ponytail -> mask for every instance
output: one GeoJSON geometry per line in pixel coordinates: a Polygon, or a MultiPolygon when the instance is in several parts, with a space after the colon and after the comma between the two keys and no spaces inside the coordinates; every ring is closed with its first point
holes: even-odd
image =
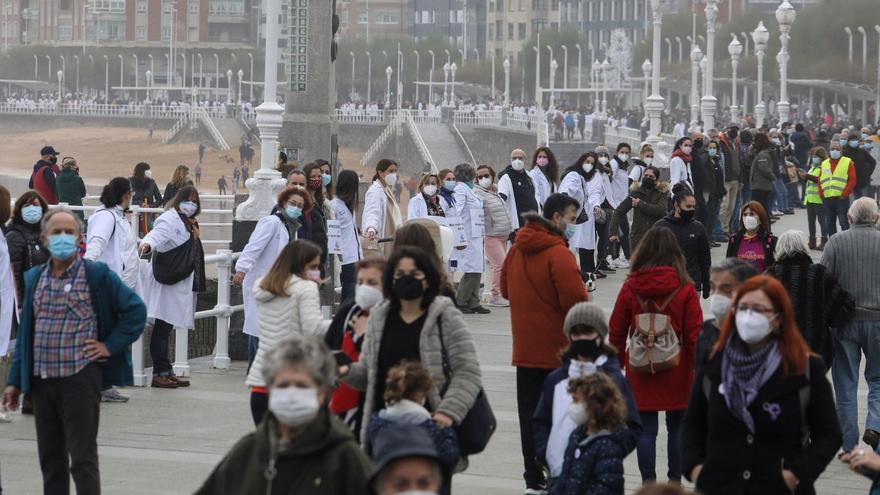
{"type": "Polygon", "coordinates": [[[391,405],[405,399],[412,400],[418,394],[426,395],[433,386],[433,382],[429,373],[420,362],[408,361],[393,367],[388,371],[386,379],[386,385],[383,398],[387,404],[391,405]]]}

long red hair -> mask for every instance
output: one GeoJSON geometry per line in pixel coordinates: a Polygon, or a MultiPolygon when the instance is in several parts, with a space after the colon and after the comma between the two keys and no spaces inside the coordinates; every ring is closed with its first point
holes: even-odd
{"type": "MultiPolygon", "coordinates": [[[[804,374],[811,351],[798,328],[795,320],[793,308],[786,289],[776,278],[765,275],[759,275],[746,280],[737,290],[737,295],[733,302],[731,307],[735,309],[742,296],[753,291],[760,290],[769,298],[774,308],[778,312],[779,328],[773,335],[779,342],[779,348],[782,355],[783,371],[785,375],[800,375],[804,374]]],[[[719,337],[712,351],[712,355],[722,352],[729,339],[731,333],[735,331],[735,311],[729,311],[721,328],[719,337]]]]}

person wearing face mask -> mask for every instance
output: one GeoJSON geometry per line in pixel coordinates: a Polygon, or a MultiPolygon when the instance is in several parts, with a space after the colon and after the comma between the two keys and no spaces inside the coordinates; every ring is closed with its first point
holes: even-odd
{"type": "Polygon", "coordinates": [[[369,495],[439,495],[443,486],[443,481],[448,475],[432,438],[424,429],[413,425],[394,425],[387,428],[377,436],[373,453],[373,469],[368,488],[369,495]]]}
{"type": "Polygon", "coordinates": [[[537,200],[539,204],[543,204],[550,194],[557,192],[559,184],[559,166],[554,153],[547,147],[538,147],[533,156],[531,166],[528,175],[532,178],[536,192],[537,200]]]}
{"type": "Polygon", "coordinates": [[[750,181],[751,198],[761,204],[765,211],[770,212],[771,206],[771,195],[773,191],[776,178],[774,171],[774,162],[772,145],[766,134],[759,133],[754,136],[753,157],[751,164],[750,181]]]}
{"type": "MultiPolygon", "coordinates": [[[[220,462],[197,491],[196,495],[235,495],[245,493],[299,493],[311,495],[362,495],[369,478],[370,462],[347,428],[326,406],[336,379],[336,363],[325,345],[314,337],[292,334],[266,353],[259,379],[265,384],[268,395],[268,413],[256,429],[239,440],[220,462]]],[[[317,286],[314,291],[317,298],[317,286]]]]}
{"type": "Polygon", "coordinates": [[[320,269],[320,247],[309,241],[297,240],[285,245],[265,275],[255,281],[252,292],[258,310],[257,315],[260,329],[258,349],[245,381],[250,390],[250,405],[254,424],[259,425],[265,415],[269,402],[267,384],[263,379],[266,356],[291,334],[322,337],[330,322],[322,320],[318,284],[321,280],[320,269]]]}
{"type": "Polygon", "coordinates": [[[625,402],[626,412],[626,422],[619,435],[624,457],[634,449],[641,433],[641,422],[631,389],[622,372],[617,350],[607,343],[608,326],[604,312],[598,305],[587,303],[578,303],[571,308],[565,320],[564,329],[570,341],[568,348],[563,353],[562,367],[552,372],[544,382],[541,397],[532,420],[537,458],[549,470],[551,488],[562,473],[563,462],[570,435],[578,426],[568,414],[573,405],[572,397],[568,392],[570,381],[599,372],[611,378],[625,402]]]}
{"type": "Polygon", "coordinates": [[[495,173],[493,169],[487,165],[480,165],[477,169],[477,183],[473,191],[483,204],[483,213],[485,237],[485,254],[492,274],[490,294],[488,305],[496,307],[509,307],[509,302],[501,296],[500,281],[502,266],[507,253],[507,241],[513,229],[504,203],[494,186],[495,173]]]}
{"type": "Polygon", "coordinates": [[[770,220],[767,213],[759,203],[754,201],[746,203],[743,207],[741,215],[741,228],[734,234],[729,239],[726,257],[742,259],[750,263],[761,273],[775,264],[774,252],[777,239],[772,233],[770,220]]]}
{"type": "MultiPolygon", "coordinates": [[[[9,362],[9,353],[13,327],[16,323],[17,314],[15,286],[15,282],[8,247],[5,237],[6,225],[11,215],[12,203],[9,190],[0,185],[0,230],[5,235],[0,235],[0,358],[0,377],[5,376],[9,362]]],[[[0,410],[0,423],[8,423],[12,419],[0,410]]]]}
{"type": "Polygon", "coordinates": [[[576,250],[579,260],[581,277],[583,282],[588,282],[608,276],[596,269],[595,251],[598,245],[595,219],[605,201],[605,192],[601,175],[597,168],[598,158],[592,151],[581,155],[577,161],[565,170],[559,191],[574,199],[580,205],[575,218],[577,223],[571,226],[565,225],[566,233],[571,249],[576,250]]]}
{"type": "Polygon", "coordinates": [[[393,192],[393,187],[398,183],[398,164],[391,159],[380,159],[376,166],[376,171],[371,185],[366,192],[362,211],[361,230],[367,241],[363,251],[375,254],[386,255],[389,248],[387,243],[381,248],[378,243],[379,240],[393,237],[395,231],[402,223],[401,213],[393,192]]]}
{"type": "MultiPolygon", "coordinates": [[[[313,210],[317,215],[317,220],[320,221],[326,232],[326,224],[327,220],[335,220],[330,202],[331,197],[324,183],[324,177],[331,177],[330,174],[324,174],[322,166],[316,161],[306,165],[303,170],[307,178],[307,189],[312,196],[313,210]]],[[[326,263],[326,258],[321,262],[326,263]]]]}
{"type": "Polygon", "coordinates": [[[832,143],[829,152],[829,158],[820,163],[820,171],[818,183],[818,191],[824,207],[827,230],[829,237],[835,235],[838,230],[837,226],[839,221],[841,231],[849,230],[849,222],[847,216],[847,209],[849,205],[850,197],[857,185],[857,174],[852,159],[842,154],[842,146],[838,143],[832,143]]]}
{"type": "Polygon", "coordinates": [[[689,189],[693,192],[694,188],[693,176],[691,168],[693,148],[693,141],[687,137],[683,137],[676,142],[669,165],[670,175],[670,183],[673,187],[680,182],[686,183],[689,189]]]}
{"type": "Polygon", "coordinates": [[[766,272],[778,279],[788,291],[794,309],[797,327],[812,350],[821,357],[827,369],[831,369],[833,361],[833,330],[845,327],[854,316],[854,300],[840,285],[836,277],[830,275],[825,266],[812,262],[806,236],[802,231],[788,230],[780,236],[775,249],[776,264],[766,272]]]}
{"type": "Polygon", "coordinates": [[[194,327],[195,292],[204,286],[204,255],[199,238],[197,218],[201,210],[198,192],[194,186],[183,186],[168,205],[168,209],[157,218],[153,229],[144,237],[139,246],[140,256],[151,255],[149,274],[145,278],[145,300],[148,310],[148,317],[155,320],[150,341],[150,352],[153,363],[152,387],[173,389],[190,385],[189,381],[175,375],[168,354],[169,337],[173,328],[190,329],[194,327]],[[174,262],[181,258],[192,262],[174,262]]]}
{"type": "Polygon", "coordinates": [[[789,192],[788,183],[790,179],[787,170],[786,154],[788,150],[784,135],[772,129],[769,134],[771,145],[768,149],[773,162],[773,170],[775,178],[773,184],[773,190],[771,196],[771,203],[772,211],[767,211],[775,217],[779,217],[786,214],[794,214],[793,210],[789,204],[789,192]]]}
{"type": "Polygon", "coordinates": [[[453,258],[456,262],[455,270],[464,273],[458,285],[455,299],[460,310],[465,314],[487,314],[491,311],[481,305],[480,284],[485,263],[484,254],[484,246],[485,226],[480,224],[478,220],[483,214],[483,206],[482,202],[473,191],[476,172],[473,166],[466,162],[455,167],[455,174],[458,183],[454,192],[455,200],[454,211],[456,216],[461,218],[467,240],[467,244],[464,248],[453,251],[453,258]]]}
{"type": "Polygon", "coordinates": [[[769,493],[816,493],[814,484],[841,446],[841,431],[835,414],[833,394],[821,358],[811,355],[809,347],[797,328],[791,303],[783,285],[771,276],[761,275],[748,280],[740,286],[721,330],[718,342],[694,380],[688,408],[683,421],[682,448],[684,473],[700,492],[716,494],[769,493]]]}
{"type": "Polygon", "coordinates": [[[711,247],[719,247],[719,243],[715,241],[714,228],[717,221],[720,204],[725,194],[722,158],[719,149],[719,142],[712,140],[705,144],[697,155],[695,170],[695,196],[698,200],[697,214],[698,218],[706,230],[707,236],[710,240],[711,247]]]}
{"type": "Polygon", "coordinates": [[[339,221],[341,253],[339,255],[340,270],[339,279],[341,287],[340,302],[346,302],[355,296],[355,266],[356,262],[364,257],[357,225],[356,213],[359,191],[359,178],[356,172],[349,170],[341,170],[337,176],[337,183],[335,189],[336,196],[330,201],[333,218],[339,221]]]}
{"type": "Polygon", "coordinates": [[[709,307],[710,311],[709,318],[703,321],[696,345],[695,356],[695,372],[699,370],[708,357],[717,340],[722,325],[730,308],[733,299],[739,286],[748,279],[759,273],[751,263],[735,258],[726,258],[713,264],[710,270],[710,292],[709,307]]]}
{"type": "MultiPolygon", "coordinates": [[[[353,298],[345,301],[339,306],[323,340],[334,354],[337,364],[348,365],[359,360],[368,325],[370,310],[385,299],[382,290],[382,278],[386,265],[385,260],[376,256],[358,261],[357,266],[355,294],[353,298]]],[[[334,391],[329,404],[330,410],[349,426],[357,438],[359,438],[363,417],[363,394],[341,382],[334,391]]]]}
{"type": "Polygon", "coordinates": [[[658,419],[660,411],[664,411],[668,436],[668,464],[667,479],[672,482],[679,481],[682,474],[679,444],[679,428],[693,376],[695,346],[702,320],[699,297],[685,267],[685,261],[675,236],[667,227],[653,227],[645,236],[633,256],[631,271],[619,293],[609,321],[609,338],[611,345],[619,349],[627,349],[627,339],[637,328],[639,315],[650,312],[665,315],[680,344],[679,359],[674,366],[655,373],[640,371],[631,367],[628,352],[623,358],[627,379],[631,384],[643,426],[637,449],[638,463],[643,482],[656,481],[656,438],[659,430],[658,419]]]}
{"type": "Polygon", "coordinates": [[[635,182],[641,182],[643,174],[648,167],[652,166],[654,158],[654,150],[650,145],[646,144],[641,147],[639,157],[632,160],[633,166],[629,173],[629,184],[631,185],[635,182]]]}
{"type": "Polygon", "coordinates": [[[610,240],[610,223],[613,211],[619,205],[612,186],[612,161],[608,147],[600,144],[594,151],[598,158],[597,169],[604,193],[604,200],[600,206],[601,212],[596,212],[595,220],[597,244],[596,248],[597,254],[597,273],[611,274],[616,273],[616,269],[611,266],[612,258],[609,254],[610,240]]]}
{"type": "Polygon", "coordinates": [[[686,184],[679,183],[672,188],[673,198],[673,210],[653,225],[657,227],[665,227],[672,231],[684,256],[687,272],[698,292],[702,293],[704,299],[709,297],[709,270],[711,263],[711,255],[710,244],[705,229],[701,223],[694,219],[696,200],[686,184]]]}
{"type": "MultiPolygon", "coordinates": [[[[860,140],[859,135],[854,134],[849,137],[846,145],[842,151],[842,155],[852,160],[856,175],[856,185],[853,191],[853,198],[857,199],[864,196],[872,197],[874,196],[871,190],[871,178],[876,166],[876,162],[869,152],[860,147],[860,140]]],[[[864,138],[868,138],[867,133],[864,138]]]]}
{"type": "MultiPolygon", "coordinates": [[[[618,144],[616,154],[609,163],[611,169],[610,182],[612,203],[615,209],[629,197],[629,190],[630,186],[629,171],[631,148],[628,143],[623,142],[618,144]]],[[[609,238],[617,238],[611,241],[611,256],[612,260],[609,264],[611,268],[629,268],[628,260],[630,256],[630,229],[628,217],[623,216],[617,224],[615,229],[609,228],[609,238]]]]}
{"type": "Polygon", "coordinates": [[[438,173],[438,178],[440,182],[438,185],[438,193],[442,198],[446,200],[447,204],[452,205],[454,204],[454,197],[453,192],[457,183],[453,171],[449,169],[441,169],[438,173]]]}
{"type": "Polygon", "coordinates": [[[525,153],[520,149],[516,149],[511,152],[511,160],[509,165],[498,174],[497,190],[502,199],[506,202],[508,215],[511,221],[514,232],[526,224],[523,215],[527,212],[539,212],[541,204],[538,198],[538,193],[533,180],[525,170],[525,153]]]}
{"type": "Polygon", "coordinates": [[[828,158],[827,151],[823,148],[818,146],[810,150],[809,160],[810,164],[805,177],[806,183],[804,191],[804,204],[807,210],[807,219],[809,236],[808,245],[811,250],[823,250],[827,242],[828,236],[824,207],[822,203],[822,199],[819,194],[818,183],[821,172],[821,163],[828,158]],[[820,227],[821,237],[817,244],[816,231],[816,222],[818,221],[820,227]]]}
{"type": "Polygon", "coordinates": [[[564,193],[557,193],[550,196],[544,206],[542,215],[531,213],[526,215],[527,224],[519,231],[517,242],[511,248],[504,262],[501,277],[501,295],[510,301],[512,345],[512,363],[516,368],[517,406],[524,471],[523,475],[527,490],[546,490],[547,481],[535,453],[534,437],[531,430],[532,418],[541,395],[543,383],[549,374],[561,365],[559,354],[568,344],[564,329],[564,320],[570,308],[576,304],[587,300],[587,293],[574,258],[565,241],[577,228],[575,223],[581,208],[577,200],[564,193]]]}
{"type": "Polygon", "coordinates": [[[56,178],[60,171],[57,161],[58,152],[51,146],[45,146],[40,150],[41,159],[36,162],[33,167],[33,171],[28,184],[28,188],[35,190],[45,199],[48,204],[58,204],[59,200],[56,182],[56,178]]]}
{"type": "Polygon", "coordinates": [[[721,134],[718,143],[723,165],[723,189],[724,193],[720,204],[718,217],[721,227],[722,238],[728,237],[730,232],[729,225],[739,200],[742,171],[740,164],[740,155],[739,150],[741,142],[739,138],[739,126],[731,125],[725,132],[721,134]]]}
{"type": "MultiPolygon", "coordinates": [[[[629,242],[629,251],[633,252],[646,232],[659,220],[666,215],[669,193],[669,183],[659,181],[660,171],[656,167],[648,166],[643,173],[641,182],[633,183],[630,187],[629,194],[614,211],[610,227],[611,232],[616,232],[620,222],[624,221],[629,211],[633,210],[633,219],[629,242]]],[[[619,241],[618,236],[611,236],[611,241],[619,241]]]]}
{"type": "MultiPolygon", "coordinates": [[[[375,413],[385,408],[385,386],[389,371],[403,361],[417,361],[427,368],[435,383],[427,395],[427,402],[431,405],[433,421],[441,428],[448,428],[460,423],[474,404],[482,387],[480,368],[471,334],[461,313],[450,298],[440,295],[442,280],[440,273],[430,254],[418,248],[404,246],[396,248],[389,259],[383,278],[383,291],[389,299],[372,308],[359,361],[342,370],[342,381],[356,390],[365,392],[363,418],[370,418],[375,413]],[[449,367],[448,375],[443,372],[444,363],[449,367]],[[455,380],[447,380],[445,376],[452,376],[455,380]]],[[[366,448],[370,448],[365,423],[360,436],[366,448]]]]}
{"type": "Polygon", "coordinates": [[[44,493],[70,493],[71,475],[78,494],[101,492],[97,442],[102,384],[125,385],[130,376],[126,354],[128,347],[142,335],[146,318],[146,310],[140,297],[133,291],[105,264],[83,259],[77,255],[83,229],[82,222],[67,208],[57,208],[47,213],[42,225],[42,237],[51,254],[49,261],[26,273],[16,347],[0,406],[5,410],[18,410],[20,394],[30,394],[34,407],[34,419],[44,493]]]}
{"type": "Polygon", "coordinates": [[[624,476],[623,461],[629,451],[625,446],[622,437],[630,433],[626,427],[627,404],[615,383],[603,373],[595,373],[572,380],[569,384],[568,391],[573,401],[567,414],[577,426],[567,439],[561,475],[550,483],[549,495],[565,495],[611,493],[624,493],[624,476]]]}
{"type": "Polygon", "coordinates": [[[407,207],[407,220],[432,216],[437,217],[445,217],[448,212],[452,213],[449,202],[438,193],[441,187],[439,177],[433,174],[428,174],[422,176],[418,186],[419,194],[414,195],[410,200],[407,207]]]}
{"type": "MultiPolygon", "coordinates": [[[[144,162],[139,162],[134,168],[133,173],[130,178],[132,189],[132,204],[141,207],[161,208],[164,204],[162,196],[157,185],[152,176],[152,172],[148,163],[144,162]]],[[[142,213],[139,218],[138,227],[138,236],[143,237],[151,228],[156,215],[147,213],[142,213]]],[[[232,193],[235,194],[234,188],[232,193]]]]}
{"type": "Polygon", "coordinates": [[[35,191],[27,191],[18,197],[13,208],[11,220],[5,234],[14,277],[16,282],[16,300],[20,306],[23,300],[24,274],[33,267],[48,261],[50,255],[41,239],[40,222],[48,210],[48,206],[45,200],[35,191]]]}
{"type": "Polygon", "coordinates": [[[298,232],[307,194],[301,188],[289,187],[280,192],[277,198],[277,213],[265,216],[259,220],[235,265],[235,274],[232,279],[233,285],[241,286],[244,306],[244,316],[243,331],[248,337],[248,362],[250,367],[257,352],[260,334],[259,317],[259,309],[255,299],[253,289],[255,282],[266,274],[285,246],[298,238],[298,232]]]}

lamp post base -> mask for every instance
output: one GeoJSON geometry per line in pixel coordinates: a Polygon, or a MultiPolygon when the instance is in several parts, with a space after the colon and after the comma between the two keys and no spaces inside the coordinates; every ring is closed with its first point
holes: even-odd
{"type": "Polygon", "coordinates": [[[766,113],[766,106],[762,103],[760,103],[755,106],[755,123],[757,128],[759,129],[764,126],[764,121],[766,113]]]}
{"type": "Polygon", "coordinates": [[[257,108],[256,122],[262,140],[261,149],[261,166],[245,184],[249,191],[249,196],[247,200],[237,207],[235,221],[255,221],[270,213],[276,202],[276,196],[287,183],[282,178],[280,172],[274,169],[278,136],[282,127],[284,108],[276,102],[265,102],[257,108]]]}
{"type": "Polygon", "coordinates": [[[665,143],[660,136],[662,129],[662,114],[665,107],[665,99],[659,95],[652,95],[647,98],[645,105],[645,110],[649,119],[649,132],[645,142],[651,145],[655,153],[654,162],[655,166],[664,167],[668,166],[668,151],[665,143]]]}
{"type": "Polygon", "coordinates": [[[702,97],[701,102],[701,110],[703,118],[704,127],[704,131],[707,131],[716,127],[715,120],[717,105],[717,99],[713,96],[707,95],[702,97]]]}
{"type": "Polygon", "coordinates": [[[790,113],[790,102],[786,100],[780,100],[777,104],[778,113],[779,115],[779,119],[780,123],[788,121],[790,113]]]}

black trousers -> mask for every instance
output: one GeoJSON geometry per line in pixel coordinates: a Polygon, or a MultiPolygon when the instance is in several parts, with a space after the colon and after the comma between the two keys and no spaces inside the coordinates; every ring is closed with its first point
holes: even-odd
{"type": "Polygon", "coordinates": [[[174,374],[171,362],[169,356],[169,343],[170,335],[174,328],[172,324],[156,318],[150,340],[150,352],[153,365],[153,376],[165,376],[174,374]]]}
{"type": "Polygon", "coordinates": [[[267,393],[257,392],[252,391],[250,398],[250,405],[252,416],[255,426],[259,425],[264,418],[268,410],[268,405],[269,399],[267,393]]]}
{"type": "Polygon", "coordinates": [[[630,227],[628,218],[624,215],[622,217],[618,227],[619,231],[618,233],[613,232],[609,232],[609,237],[613,235],[619,235],[619,240],[612,243],[612,258],[619,258],[621,249],[625,258],[629,259],[631,254],[630,249],[630,227]]]}
{"type": "Polygon", "coordinates": [[[595,250],[578,248],[578,252],[582,279],[586,283],[589,274],[593,273],[596,269],[595,260],[595,250]]]}
{"type": "Polygon", "coordinates": [[[768,215],[770,215],[772,210],[770,203],[771,190],[759,190],[751,189],[751,199],[761,204],[765,209],[768,215]]]}
{"type": "Polygon", "coordinates": [[[69,377],[46,379],[33,377],[31,392],[34,411],[39,460],[43,477],[44,494],[67,495],[70,491],[70,475],[73,477],[77,495],[96,495],[101,493],[98,459],[97,440],[102,380],[102,372],[99,364],[88,365],[76,374],[69,377]]]}
{"type": "Polygon", "coordinates": [[[517,400],[522,452],[524,464],[524,479],[528,488],[537,488],[547,483],[541,464],[536,457],[532,427],[532,418],[541,396],[543,383],[552,369],[516,367],[517,400]]]}

